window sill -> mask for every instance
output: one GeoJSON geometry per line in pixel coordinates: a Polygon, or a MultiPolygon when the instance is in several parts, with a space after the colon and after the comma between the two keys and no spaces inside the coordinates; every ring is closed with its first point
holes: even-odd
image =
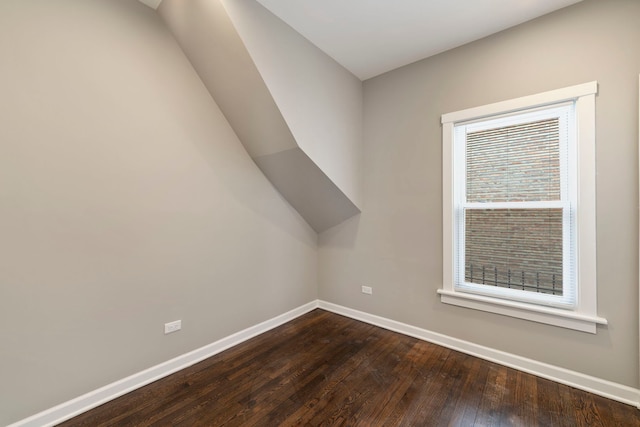
{"type": "Polygon", "coordinates": [[[441,302],[462,307],[470,308],[493,313],[532,321],[580,331],[596,334],[596,324],[607,325],[607,320],[597,316],[592,316],[555,308],[539,306],[520,302],[505,300],[478,295],[440,289],[436,292],[441,295],[441,302]]]}

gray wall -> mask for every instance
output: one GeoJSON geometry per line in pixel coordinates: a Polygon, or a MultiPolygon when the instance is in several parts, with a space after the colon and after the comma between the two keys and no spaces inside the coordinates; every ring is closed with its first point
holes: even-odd
{"type": "Polygon", "coordinates": [[[356,206],[360,207],[361,199],[362,109],[362,82],[356,77],[320,50],[255,0],[223,0],[224,5],[246,46],[299,146],[356,206]]]}
{"type": "Polygon", "coordinates": [[[322,299],[476,343],[630,386],[638,387],[638,74],[640,70],[640,1],[634,0],[585,1],[479,41],[370,79],[364,83],[364,200],[362,214],[319,235],[319,295],[322,299]],[[441,114],[594,80],[600,82],[597,103],[597,206],[598,294],[599,314],[609,319],[609,327],[598,327],[597,335],[593,335],[448,305],[440,303],[436,290],[442,286],[442,217],[441,114]],[[374,287],[372,297],[360,293],[361,284],[374,287]]]}
{"type": "Polygon", "coordinates": [[[353,190],[360,182],[349,178],[359,175],[360,165],[348,154],[353,151],[361,152],[362,83],[253,0],[235,0],[225,6],[221,0],[164,0],[158,9],[158,13],[177,40],[180,46],[252,158],[278,191],[317,232],[323,231],[360,212],[356,204],[356,193],[348,194],[346,188],[353,190]],[[310,134],[324,142],[314,153],[301,146],[314,141],[310,134]],[[333,130],[330,134],[342,136],[329,138],[316,130],[319,126],[333,130]],[[330,169],[323,166],[331,156],[342,160],[330,169]],[[332,91],[324,91],[325,98],[317,99],[318,88],[336,86],[332,91]],[[296,65],[311,60],[314,72],[296,65]],[[346,130],[358,128],[357,139],[346,130]],[[325,110],[334,110],[343,114],[325,115],[325,110]],[[339,89],[340,96],[325,95],[339,89]],[[308,86],[315,90],[298,90],[308,86]]]}
{"type": "Polygon", "coordinates": [[[317,236],[273,188],[251,160],[172,37],[153,10],[133,0],[5,0],[0,3],[0,303],[0,322],[3,326],[0,347],[0,426],[43,410],[314,300],[317,296],[317,236]],[[163,336],[163,322],[183,320],[183,331],[163,336]]]}

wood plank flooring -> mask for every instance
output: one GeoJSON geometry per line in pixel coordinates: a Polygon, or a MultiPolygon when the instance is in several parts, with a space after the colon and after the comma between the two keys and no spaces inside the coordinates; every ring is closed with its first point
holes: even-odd
{"type": "Polygon", "coordinates": [[[339,426],[640,426],[640,411],[632,407],[422,341],[318,309],[193,366],[135,391],[66,422],[61,426],[339,426]]]}

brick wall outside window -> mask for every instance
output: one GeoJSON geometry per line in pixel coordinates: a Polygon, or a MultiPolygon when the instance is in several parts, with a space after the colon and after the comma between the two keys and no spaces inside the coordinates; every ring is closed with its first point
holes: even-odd
{"type": "MultiPolygon", "coordinates": [[[[467,209],[465,215],[465,280],[475,283],[562,295],[562,209],[467,209]]],[[[560,174],[559,129],[558,118],[494,129],[472,132],[467,135],[467,202],[495,202],[548,201],[560,199],[560,174]]]]}

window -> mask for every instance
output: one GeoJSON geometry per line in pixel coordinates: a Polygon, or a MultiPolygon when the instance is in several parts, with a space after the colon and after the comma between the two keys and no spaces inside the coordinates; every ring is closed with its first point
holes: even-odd
{"type": "Polygon", "coordinates": [[[444,286],[439,291],[442,302],[594,333],[598,324],[606,324],[606,320],[597,316],[596,301],[595,206],[595,98],[597,83],[593,82],[563,89],[443,115],[443,214],[444,286]]]}

